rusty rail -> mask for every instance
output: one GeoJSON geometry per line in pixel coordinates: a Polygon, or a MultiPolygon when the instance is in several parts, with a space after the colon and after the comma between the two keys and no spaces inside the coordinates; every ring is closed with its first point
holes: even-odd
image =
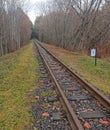
{"type": "Polygon", "coordinates": [[[41,55],[41,59],[42,58],[47,70],[48,70],[49,73],[52,79],[56,86],[59,93],[60,93],[60,97],[66,112],[67,116],[68,119],[73,130],[84,130],[83,126],[81,125],[80,121],[79,121],[77,116],[73,110],[73,109],[67,99],[65,95],[60,87],[60,86],[55,77],[52,71],[49,66],[49,65],[42,54],[40,49],[38,49],[38,45],[36,44],[38,50],[40,55],[41,55]]]}
{"type": "Polygon", "coordinates": [[[105,108],[106,106],[106,108],[110,113],[110,100],[100,91],[94,87],[81,77],[72,70],[66,65],[62,62],[53,54],[49,51],[48,51],[46,47],[45,49],[45,47],[41,45],[39,41],[37,41],[42,48],[54,58],[68,70],[68,73],[69,71],[71,75],[77,78],[79,82],[83,85],[84,88],[90,92],[92,96],[96,98],[105,108]]]}

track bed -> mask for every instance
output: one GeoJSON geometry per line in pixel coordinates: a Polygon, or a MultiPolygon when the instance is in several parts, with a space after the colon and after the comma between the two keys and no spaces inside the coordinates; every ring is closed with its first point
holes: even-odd
{"type": "MultiPolygon", "coordinates": [[[[110,100],[97,89],[90,85],[76,74],[75,74],[68,68],[44,48],[39,44],[38,45],[38,41],[34,41],[35,44],[43,62],[43,65],[45,65],[46,71],[48,71],[49,76],[51,80],[51,81],[54,85],[54,89],[57,90],[55,96],[56,95],[57,99],[62,103],[61,108],[63,110],[61,115],[65,115],[67,124],[69,124],[70,122],[71,127],[70,129],[69,125],[66,125],[67,127],[68,128],[64,127],[64,130],[70,130],[68,129],[78,130],[82,130],[86,129],[93,130],[109,130],[110,128],[110,100]],[[68,121],[67,119],[68,117],[68,121]]],[[[45,79],[44,83],[47,82],[44,75],[43,79],[45,79]]],[[[55,98],[50,96],[50,99],[54,99],[55,98]]],[[[47,72],[45,72],[46,75],[47,73],[47,72]]],[[[45,88],[44,90],[41,91],[45,91],[45,88]]],[[[57,127],[56,129],[53,130],[57,130],[57,127]]],[[[52,90],[53,92],[55,91],[53,90],[52,90]]],[[[51,130],[53,128],[49,129],[51,130]]],[[[52,94],[53,95],[54,97],[54,94],[52,94]]],[[[48,109],[50,112],[49,108],[48,109]]],[[[48,120],[49,122],[49,119],[47,119],[48,120]]]]}

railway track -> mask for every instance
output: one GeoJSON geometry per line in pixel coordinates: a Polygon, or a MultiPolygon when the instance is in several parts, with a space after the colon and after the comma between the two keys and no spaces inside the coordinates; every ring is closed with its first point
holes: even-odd
{"type": "Polygon", "coordinates": [[[110,100],[96,88],[92,86],[79,76],[71,70],[65,65],[60,61],[37,41],[38,40],[34,40],[34,42],[44,63],[49,74],[57,89],[58,94],[59,92],[59,97],[65,110],[67,116],[73,130],[82,130],[86,129],[95,130],[110,130],[110,100]]]}

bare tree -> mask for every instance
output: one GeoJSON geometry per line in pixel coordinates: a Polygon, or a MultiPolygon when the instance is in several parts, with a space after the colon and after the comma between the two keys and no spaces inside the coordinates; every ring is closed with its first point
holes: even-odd
{"type": "Polygon", "coordinates": [[[29,19],[25,13],[24,13],[22,8],[23,4],[22,0],[0,0],[0,56],[2,56],[2,55],[7,53],[18,49],[28,41],[30,37],[31,33],[31,23],[29,19]],[[21,26],[24,25],[24,27],[21,26]]]}
{"type": "Polygon", "coordinates": [[[38,33],[40,37],[39,38],[44,41],[50,43],[61,46],[65,48],[73,50],[74,49],[79,51],[83,51],[89,49],[90,47],[94,47],[105,43],[109,41],[110,33],[110,7],[110,1],[108,0],[59,0],[52,0],[52,1],[43,6],[42,15],[41,15],[39,20],[35,22],[36,27],[39,31],[38,33]]]}

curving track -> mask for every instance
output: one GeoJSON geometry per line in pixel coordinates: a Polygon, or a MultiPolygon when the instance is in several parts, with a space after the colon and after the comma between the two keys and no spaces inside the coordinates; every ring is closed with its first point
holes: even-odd
{"type": "Polygon", "coordinates": [[[34,42],[45,65],[52,79],[55,84],[61,100],[66,112],[66,114],[73,130],[82,130],[86,129],[95,130],[110,130],[110,100],[105,96],[97,89],[89,84],[83,79],[72,71],[65,65],[54,56],[47,50],[42,46],[41,46],[37,40],[34,40],[34,42]]]}

